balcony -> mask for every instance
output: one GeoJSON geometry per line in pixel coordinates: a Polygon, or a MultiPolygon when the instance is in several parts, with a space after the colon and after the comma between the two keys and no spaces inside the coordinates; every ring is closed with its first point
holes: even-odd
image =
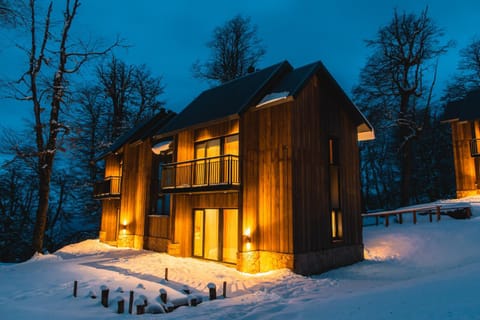
{"type": "Polygon", "coordinates": [[[480,139],[472,139],[470,142],[470,152],[472,157],[480,157],[480,139]]]}
{"type": "Polygon", "coordinates": [[[240,185],[239,164],[239,156],[229,155],[220,156],[198,159],[189,161],[166,164],[162,166],[162,173],[161,186],[162,192],[168,193],[197,192],[231,190],[238,190],[240,185]]]}
{"type": "Polygon", "coordinates": [[[119,199],[120,195],[121,177],[117,176],[106,177],[103,181],[96,182],[94,186],[94,198],[99,199],[119,199]]]}

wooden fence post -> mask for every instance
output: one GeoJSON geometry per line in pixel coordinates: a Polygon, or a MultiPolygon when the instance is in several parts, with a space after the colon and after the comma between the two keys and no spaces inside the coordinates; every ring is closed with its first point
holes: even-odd
{"type": "Polygon", "coordinates": [[[215,300],[216,298],[216,285],[213,283],[209,283],[207,286],[209,290],[209,299],[211,300],[215,300]]]}
{"type": "Polygon", "coordinates": [[[163,289],[158,290],[160,291],[160,298],[163,303],[166,303],[167,301],[167,294],[166,290],[162,288],[163,289]]]}
{"type": "Polygon", "coordinates": [[[109,290],[107,286],[103,285],[102,287],[101,285],[101,304],[106,308],[108,308],[108,300],[109,290]]]}
{"type": "Polygon", "coordinates": [[[225,280],[223,283],[223,298],[226,298],[227,282],[225,280]]]}
{"type": "Polygon", "coordinates": [[[129,313],[132,314],[133,301],[134,293],[131,289],[129,296],[129,313]]]}
{"type": "Polygon", "coordinates": [[[417,222],[417,217],[415,209],[413,212],[413,223],[416,224],[417,222]]]}
{"type": "Polygon", "coordinates": [[[76,279],[74,282],[73,295],[73,297],[77,297],[77,294],[78,282],[76,279]]]}
{"type": "Polygon", "coordinates": [[[387,215],[389,214],[385,215],[385,226],[388,227],[389,225],[389,215],[387,215]]]}
{"type": "Polygon", "coordinates": [[[168,281],[168,268],[165,268],[165,280],[168,281]]]}
{"type": "Polygon", "coordinates": [[[138,315],[144,314],[145,310],[145,300],[139,297],[136,301],[135,299],[136,313],[138,315]]]}
{"type": "Polygon", "coordinates": [[[125,302],[123,298],[119,297],[117,297],[117,313],[119,314],[123,314],[124,312],[124,302],[125,302]]]}
{"type": "Polygon", "coordinates": [[[441,218],[439,217],[441,216],[440,213],[441,213],[440,210],[440,206],[437,206],[436,210],[437,218],[437,222],[440,221],[441,218]]]}

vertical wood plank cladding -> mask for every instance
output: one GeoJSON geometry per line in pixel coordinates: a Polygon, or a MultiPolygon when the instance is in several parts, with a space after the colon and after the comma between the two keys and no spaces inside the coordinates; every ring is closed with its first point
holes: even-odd
{"type": "Polygon", "coordinates": [[[457,192],[462,191],[475,190],[476,188],[475,181],[476,183],[475,163],[470,154],[470,140],[472,139],[471,126],[471,122],[464,123],[454,122],[451,124],[452,132],[452,138],[454,157],[456,184],[457,192]]]}
{"type": "Polygon", "coordinates": [[[237,192],[230,193],[211,193],[186,195],[188,194],[173,195],[173,201],[175,201],[175,229],[174,242],[180,244],[180,254],[183,256],[188,257],[192,255],[193,213],[193,209],[197,208],[201,209],[206,208],[238,208],[239,201],[237,192]]]}
{"type": "Polygon", "coordinates": [[[167,216],[148,216],[148,228],[147,235],[149,236],[167,239],[169,238],[169,217],[167,216]]]}
{"type": "Polygon", "coordinates": [[[294,102],[292,118],[293,162],[292,174],[293,178],[294,208],[294,227],[295,249],[296,253],[320,250],[325,242],[329,243],[329,221],[328,194],[327,160],[326,145],[327,136],[326,129],[328,122],[334,120],[322,117],[321,114],[327,110],[320,103],[319,89],[312,80],[303,90],[294,102]]]}
{"type": "MultiPolygon", "coordinates": [[[[101,226],[100,231],[105,232],[105,241],[117,241],[118,224],[119,224],[117,212],[120,207],[120,200],[106,199],[108,200],[102,200],[102,211],[101,226]]],[[[121,165],[120,161],[121,157],[116,155],[111,154],[105,158],[105,170],[104,177],[115,176],[121,176],[121,165]]]]}
{"type": "Polygon", "coordinates": [[[258,223],[259,207],[259,162],[258,158],[259,138],[258,116],[253,112],[248,112],[243,115],[241,123],[240,134],[240,146],[242,158],[242,207],[242,234],[247,229],[251,229],[251,238],[253,249],[258,248],[258,237],[259,231],[257,227],[258,223]]]}
{"type": "Polygon", "coordinates": [[[117,211],[120,205],[119,200],[102,200],[102,211],[101,226],[100,231],[105,233],[105,241],[116,241],[117,239],[118,226],[117,217],[117,211]]]}
{"type": "Polygon", "coordinates": [[[106,177],[113,176],[121,176],[121,164],[120,162],[121,156],[120,156],[112,154],[105,158],[105,172],[104,176],[106,177]]]}
{"type": "Polygon", "coordinates": [[[177,157],[175,161],[179,162],[184,161],[186,161],[194,159],[194,146],[193,139],[194,131],[192,130],[187,130],[180,132],[177,136],[177,150],[176,155],[177,157]]]}
{"type": "MultiPolygon", "coordinates": [[[[146,141],[138,144],[128,145],[124,146],[123,161],[123,173],[121,191],[121,206],[120,211],[121,215],[120,222],[126,221],[128,225],[127,230],[132,234],[143,237],[145,228],[145,218],[147,213],[150,193],[151,173],[152,159],[151,144],[150,139],[146,141]]],[[[143,247],[143,243],[137,243],[135,247],[143,247]]]]}
{"type": "Polygon", "coordinates": [[[328,83],[312,79],[293,103],[292,120],[293,162],[292,175],[295,253],[314,251],[332,247],[329,205],[328,146],[328,140],[329,136],[338,138],[341,172],[341,188],[340,192],[344,226],[344,244],[361,243],[360,210],[360,198],[359,161],[358,148],[356,140],[356,128],[341,103],[342,99],[338,96],[328,83]]]}
{"type": "Polygon", "coordinates": [[[288,185],[291,180],[290,164],[291,156],[290,123],[291,103],[287,103],[259,110],[251,110],[244,115],[241,131],[243,144],[242,148],[243,160],[243,229],[250,227],[253,233],[252,237],[253,249],[277,252],[292,253],[293,249],[291,234],[292,225],[291,206],[291,190],[288,185]]]}
{"type": "Polygon", "coordinates": [[[239,119],[234,119],[227,121],[221,123],[210,126],[204,128],[196,129],[194,132],[194,141],[199,141],[206,140],[228,135],[235,134],[239,132],[239,119]]]}

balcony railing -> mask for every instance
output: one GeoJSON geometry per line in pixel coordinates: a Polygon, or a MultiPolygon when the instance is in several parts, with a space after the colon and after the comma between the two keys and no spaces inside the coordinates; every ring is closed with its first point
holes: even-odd
{"type": "Polygon", "coordinates": [[[94,198],[120,198],[120,195],[121,177],[117,176],[109,176],[111,177],[107,177],[102,181],[96,182],[94,186],[94,198]]]}
{"type": "Polygon", "coordinates": [[[238,189],[240,183],[239,166],[239,156],[229,155],[220,156],[198,159],[189,161],[166,164],[162,166],[162,171],[161,188],[163,192],[181,192],[202,191],[215,190],[238,189]]]}
{"type": "Polygon", "coordinates": [[[471,156],[474,157],[480,157],[480,139],[472,139],[470,142],[470,148],[471,156]]]}

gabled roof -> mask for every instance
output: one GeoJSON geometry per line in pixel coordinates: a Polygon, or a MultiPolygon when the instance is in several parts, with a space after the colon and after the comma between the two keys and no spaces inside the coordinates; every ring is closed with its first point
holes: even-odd
{"type": "Polygon", "coordinates": [[[102,159],[109,154],[113,153],[117,151],[125,144],[144,139],[151,136],[171,120],[175,116],[174,112],[163,109],[160,112],[151,118],[144,121],[139,124],[122,135],[106,150],[100,154],[95,158],[95,161],[102,159]]]}
{"type": "Polygon", "coordinates": [[[352,115],[358,130],[359,140],[368,140],[374,138],[373,127],[359,110],[351,101],[320,61],[295,69],[286,61],[285,61],[226,83],[203,92],[196,98],[168,124],[157,131],[156,137],[165,137],[186,128],[207,123],[213,121],[237,117],[251,106],[267,104],[284,99],[294,99],[309,81],[314,74],[318,74],[320,79],[323,79],[332,85],[333,90],[336,90],[343,99],[343,104],[352,115]]]}
{"type": "Polygon", "coordinates": [[[462,121],[466,121],[480,119],[480,89],[475,89],[477,90],[470,91],[463,99],[455,101],[451,101],[446,105],[444,114],[442,118],[442,122],[462,121]]]}
{"type": "Polygon", "coordinates": [[[275,79],[292,69],[291,65],[285,61],[261,70],[231,81],[203,92],[198,96],[166,126],[157,133],[169,133],[198,124],[212,121],[238,115],[250,105],[258,100],[268,85],[275,82],[275,79]]]}
{"type": "Polygon", "coordinates": [[[343,105],[352,115],[356,125],[359,137],[359,140],[370,140],[374,138],[374,132],[373,127],[366,118],[345,93],[337,82],[325,67],[321,61],[318,61],[293,70],[284,76],[271,91],[270,95],[275,97],[274,93],[282,93],[286,96],[290,96],[294,98],[299,94],[314,74],[318,75],[319,79],[325,80],[331,86],[343,100],[343,105]]]}

